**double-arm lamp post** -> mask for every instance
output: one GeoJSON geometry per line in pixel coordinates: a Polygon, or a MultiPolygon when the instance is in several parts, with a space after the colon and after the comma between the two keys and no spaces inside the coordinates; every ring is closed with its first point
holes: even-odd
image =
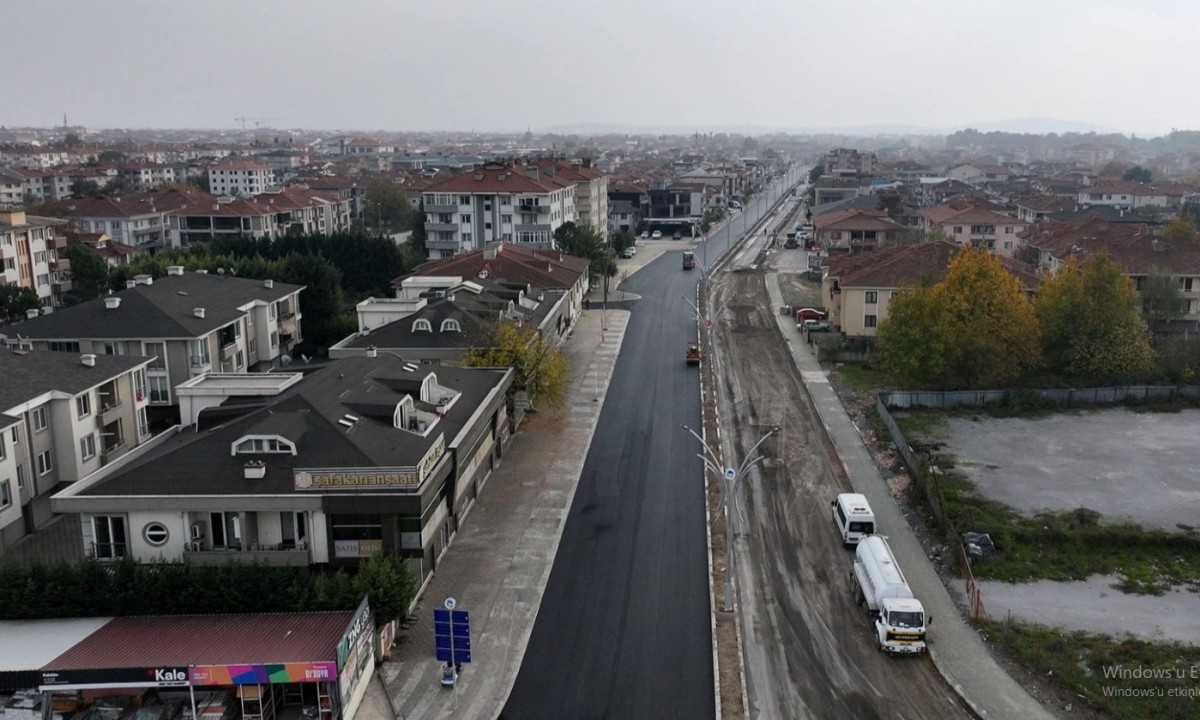
{"type": "Polygon", "coordinates": [[[721,507],[725,522],[727,568],[724,587],[724,610],[731,613],[734,607],[733,594],[734,558],[733,539],[735,535],[733,526],[736,519],[743,516],[738,488],[741,480],[749,469],[765,458],[757,452],[764,442],[779,431],[778,427],[772,428],[755,443],[746,454],[745,458],[738,468],[722,468],[718,457],[697,432],[685,425],[680,426],[688,432],[702,445],[704,452],[696,454],[703,462],[706,468],[717,476],[721,483],[721,507]]]}

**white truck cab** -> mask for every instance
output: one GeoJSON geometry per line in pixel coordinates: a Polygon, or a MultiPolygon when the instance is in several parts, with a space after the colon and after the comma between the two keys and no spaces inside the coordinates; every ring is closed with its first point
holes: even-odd
{"type": "Polygon", "coordinates": [[[920,654],[926,651],[926,631],[931,619],[926,614],[920,601],[915,599],[885,539],[876,534],[863,539],[857,546],[853,572],[856,601],[860,606],[865,606],[873,625],[875,646],[890,654],[920,654]]]}
{"type": "Polygon", "coordinates": [[[856,545],[862,538],[875,533],[875,516],[864,495],[853,493],[842,493],[831,503],[833,520],[841,536],[844,545],[856,545]]]}

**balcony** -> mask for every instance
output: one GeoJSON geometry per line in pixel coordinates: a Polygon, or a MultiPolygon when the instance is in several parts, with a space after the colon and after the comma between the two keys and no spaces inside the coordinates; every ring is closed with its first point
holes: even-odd
{"type": "Polygon", "coordinates": [[[88,553],[91,558],[99,560],[120,560],[128,555],[128,547],[127,543],[98,543],[92,542],[89,547],[88,553]]]}
{"type": "Polygon", "coordinates": [[[195,369],[208,367],[211,363],[211,358],[207,355],[192,355],[190,358],[190,366],[195,369]]]}
{"type": "Polygon", "coordinates": [[[62,258],[49,261],[49,268],[53,271],[69,271],[71,267],[69,259],[62,258]]]}
{"type": "Polygon", "coordinates": [[[52,292],[57,293],[65,293],[73,290],[73,281],[68,278],[59,278],[52,281],[52,292]]]}
{"type": "Polygon", "coordinates": [[[224,345],[220,348],[220,359],[223,361],[228,361],[234,359],[237,351],[238,347],[236,342],[231,342],[224,345]]]}
{"type": "Polygon", "coordinates": [[[515,212],[521,213],[544,214],[548,214],[552,211],[549,205],[520,205],[515,207],[515,212]]]}
{"type": "Polygon", "coordinates": [[[427,233],[431,232],[440,231],[458,232],[460,228],[459,223],[444,223],[426,222],[425,227],[427,233]]]}
{"type": "Polygon", "coordinates": [[[439,213],[455,213],[459,212],[460,206],[457,204],[438,204],[426,203],[424,206],[424,212],[428,214],[439,213]]]}
{"type": "Polygon", "coordinates": [[[227,548],[212,548],[202,542],[192,542],[185,546],[184,561],[199,566],[221,566],[232,562],[258,564],[276,567],[305,567],[311,564],[310,553],[306,543],[295,544],[264,545],[252,544],[244,549],[239,546],[234,546],[227,548]]]}
{"type": "Polygon", "coordinates": [[[551,225],[547,223],[548,224],[517,224],[513,226],[513,230],[514,234],[524,232],[551,232],[551,225]]]}
{"type": "Polygon", "coordinates": [[[461,249],[461,245],[460,241],[456,239],[444,240],[426,239],[426,245],[427,249],[440,250],[438,251],[448,250],[457,252],[461,249]]]}
{"type": "Polygon", "coordinates": [[[55,250],[64,250],[67,246],[67,240],[65,236],[59,236],[57,235],[50,238],[47,242],[48,247],[55,250]]]}

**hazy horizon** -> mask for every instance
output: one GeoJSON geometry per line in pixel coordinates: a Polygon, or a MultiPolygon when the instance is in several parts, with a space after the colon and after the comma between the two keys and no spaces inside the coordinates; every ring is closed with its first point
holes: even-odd
{"type": "Polygon", "coordinates": [[[1200,100],[1183,91],[1200,72],[1188,55],[1190,31],[1200,23],[1200,7],[1169,0],[1146,0],[1133,12],[1112,0],[970,4],[944,0],[876,1],[808,7],[780,0],[740,5],[712,0],[562,4],[524,0],[418,4],[368,0],[337,4],[307,0],[220,1],[174,4],[145,0],[40,0],[36,4],[7,0],[11,31],[0,49],[0,60],[12,70],[0,125],[12,127],[71,125],[119,129],[242,129],[241,117],[278,129],[510,133],[587,126],[717,132],[716,128],[763,128],[763,132],[825,133],[892,126],[932,134],[1030,121],[1072,130],[1160,136],[1200,116],[1200,100]]]}

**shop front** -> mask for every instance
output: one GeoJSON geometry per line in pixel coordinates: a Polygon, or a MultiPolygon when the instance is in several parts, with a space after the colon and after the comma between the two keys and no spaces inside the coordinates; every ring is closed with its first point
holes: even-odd
{"type": "Polygon", "coordinates": [[[115,618],[40,669],[43,719],[69,718],[81,710],[94,710],[93,715],[120,720],[337,720],[351,717],[366,689],[374,657],[372,617],[365,598],[356,612],[343,612],[115,618]],[[365,663],[350,649],[370,656],[365,663]]]}

